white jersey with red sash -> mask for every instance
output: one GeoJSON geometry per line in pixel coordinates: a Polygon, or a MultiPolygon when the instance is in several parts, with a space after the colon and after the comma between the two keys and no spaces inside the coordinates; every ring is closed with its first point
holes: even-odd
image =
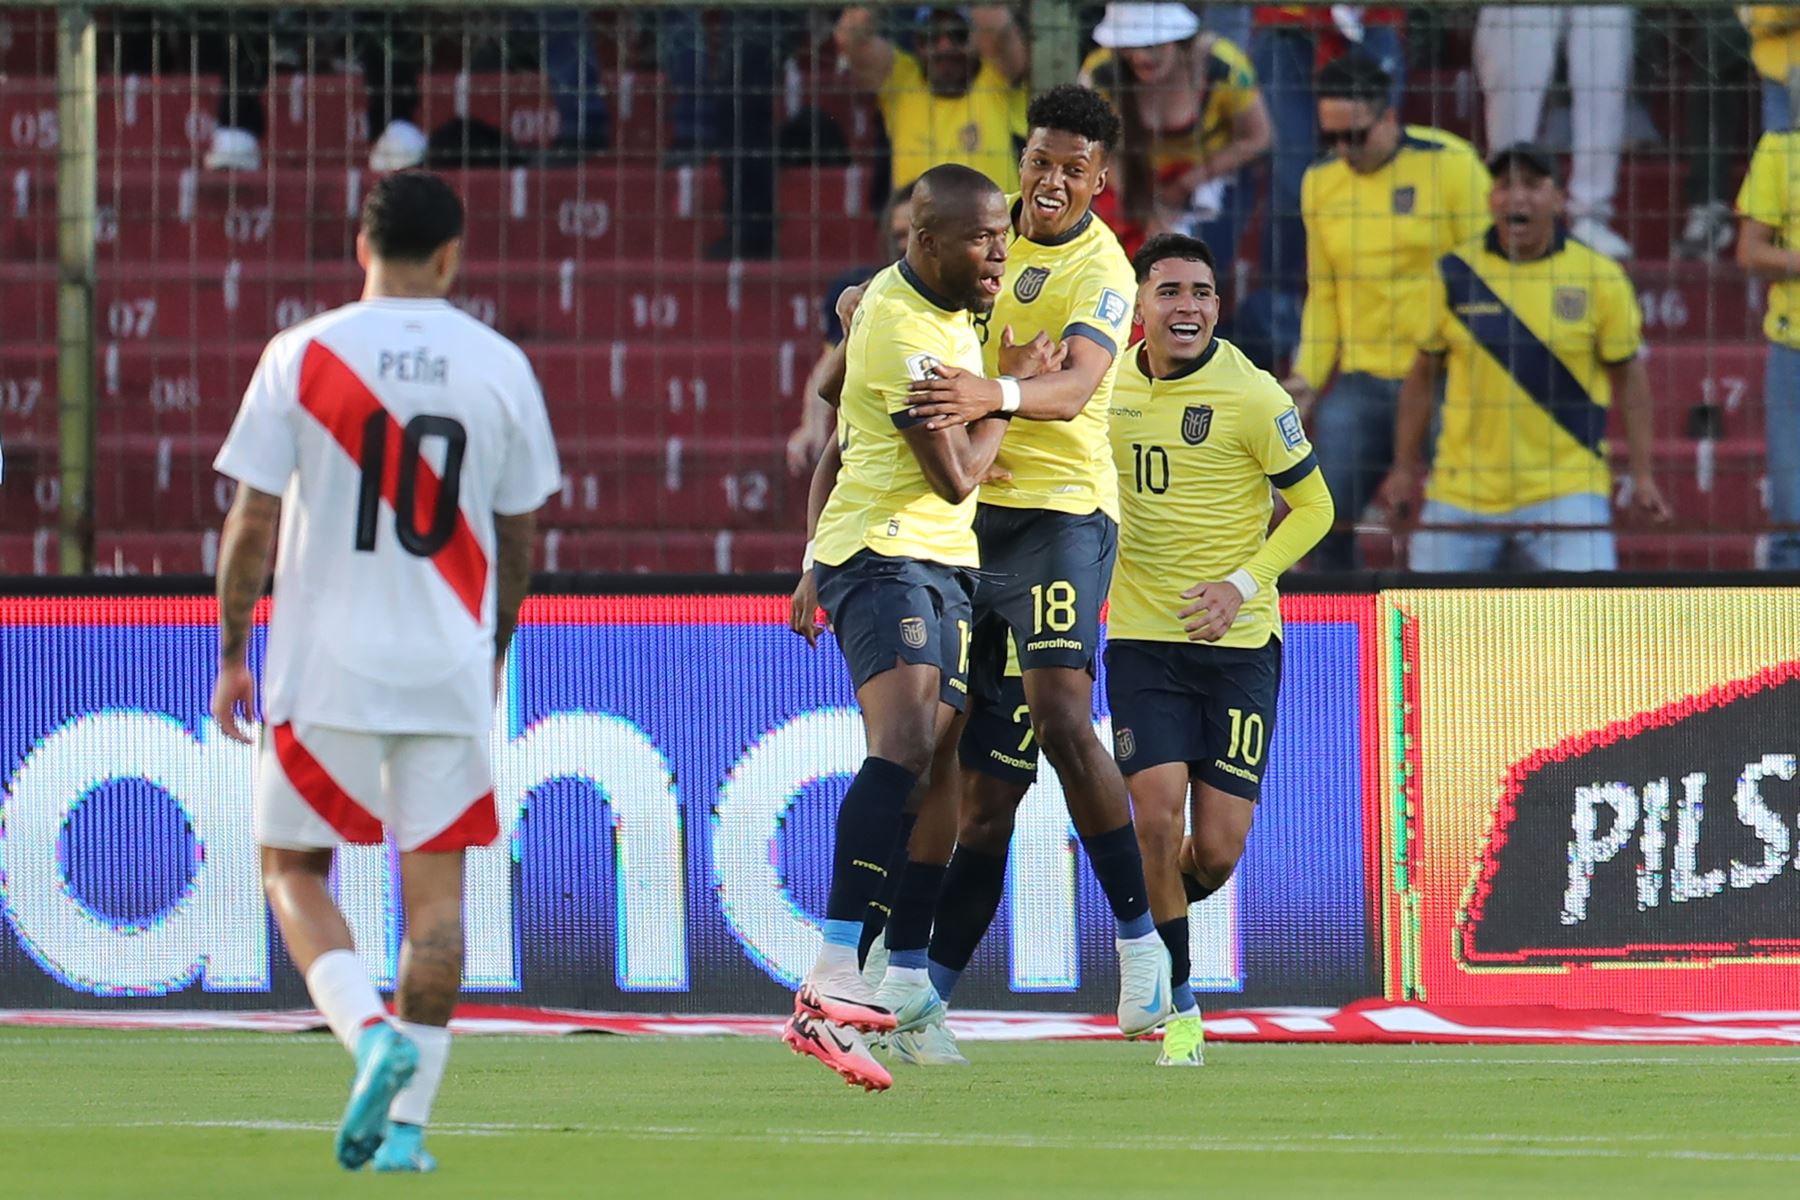
{"type": "MultiPolygon", "coordinates": [[[[279,734],[267,739],[292,783],[330,774],[330,764],[311,760],[303,734],[312,726],[364,735],[446,735],[488,740],[493,711],[495,515],[532,512],[562,485],[560,470],[540,388],[525,356],[512,342],[442,300],[384,298],[349,304],[278,335],[265,351],[215,466],[222,474],[283,499],[264,683],[265,722],[279,734]]],[[[301,790],[310,804],[343,838],[365,841],[367,810],[385,808],[345,778],[301,790]]]]}

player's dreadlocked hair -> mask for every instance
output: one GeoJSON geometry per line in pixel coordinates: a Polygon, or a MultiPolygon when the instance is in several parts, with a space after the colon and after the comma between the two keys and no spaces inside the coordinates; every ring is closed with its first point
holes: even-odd
{"type": "Polygon", "coordinates": [[[1027,129],[1043,128],[1072,133],[1104,146],[1109,155],[1119,143],[1122,126],[1120,118],[1106,98],[1094,89],[1066,82],[1049,89],[1031,100],[1027,113],[1027,129]]]}

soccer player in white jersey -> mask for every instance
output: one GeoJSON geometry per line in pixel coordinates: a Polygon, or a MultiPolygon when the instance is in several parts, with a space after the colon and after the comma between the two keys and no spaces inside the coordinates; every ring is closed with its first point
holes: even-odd
{"type": "Polygon", "coordinates": [[[560,485],[560,470],[540,388],[520,348],[446,302],[461,256],[463,205],[445,181],[424,172],[403,172],[377,182],[364,207],[356,257],[367,273],[362,299],[279,334],[266,349],[215,467],[239,483],[222,535],[218,568],[221,656],[212,709],[225,734],[244,742],[257,699],[246,651],[278,519],[280,536],[268,639],[254,811],[266,893],[292,957],[331,1030],[355,1058],[352,1091],[335,1141],[339,1163],[354,1171],[373,1157],[377,1170],[431,1171],[422,1135],[450,1051],[448,1024],[462,980],[464,852],[498,836],[489,750],[497,680],[527,586],[536,511],[560,485]],[[394,1019],[388,1016],[327,886],[334,846],[383,842],[384,829],[398,846],[406,925],[394,1019]]]}

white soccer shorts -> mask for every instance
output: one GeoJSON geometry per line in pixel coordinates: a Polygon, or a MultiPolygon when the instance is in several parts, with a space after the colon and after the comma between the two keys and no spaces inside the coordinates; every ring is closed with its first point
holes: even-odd
{"type": "Polygon", "coordinates": [[[387,829],[403,852],[447,852],[491,844],[499,834],[487,740],[465,735],[372,734],[304,723],[288,723],[263,729],[255,793],[255,829],[259,845],[290,849],[326,849],[342,844],[380,844],[387,829]]]}

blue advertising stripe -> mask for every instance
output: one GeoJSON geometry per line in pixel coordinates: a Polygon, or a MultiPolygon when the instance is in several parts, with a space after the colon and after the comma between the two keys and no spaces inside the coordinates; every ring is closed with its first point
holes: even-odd
{"type": "Polygon", "coordinates": [[[1440,271],[1447,287],[1450,308],[1475,340],[1546,414],[1587,449],[1597,453],[1606,430],[1606,409],[1597,404],[1565,364],[1534,334],[1467,261],[1453,254],[1440,259],[1440,271]]]}
{"type": "MultiPolygon", "coordinates": [[[[520,1004],[628,1011],[777,1012],[786,1004],[797,955],[792,934],[818,922],[825,895],[835,812],[862,751],[852,688],[835,646],[811,649],[781,626],[729,620],[630,624],[565,619],[524,625],[516,639],[495,746],[504,838],[471,873],[470,992],[506,991],[520,1004]]],[[[5,806],[5,919],[0,922],[0,1007],[304,1007],[307,998],[261,903],[251,825],[252,750],[222,740],[206,718],[217,638],[205,625],[170,624],[0,625],[0,786],[5,806]]],[[[1369,993],[1361,758],[1374,736],[1361,728],[1361,626],[1349,621],[1294,620],[1288,623],[1286,675],[1257,830],[1242,865],[1232,951],[1212,990],[1238,992],[1246,1003],[1342,1003],[1369,993]]],[[[957,999],[967,1007],[1107,1011],[1113,924],[1104,898],[1070,840],[1056,859],[1075,872],[1072,910],[1051,878],[1017,880],[957,999]],[[1073,977],[1059,992],[1010,983],[1022,928],[1066,929],[1073,977]]],[[[383,852],[364,847],[338,880],[362,948],[385,979],[397,961],[398,900],[383,852]]],[[[1064,833],[1061,803],[1031,805],[1020,826],[1064,833]]],[[[91,605],[125,605],[153,620],[160,601],[90,600],[91,605]]],[[[252,665],[261,667],[263,631],[252,642],[252,665]]]]}

